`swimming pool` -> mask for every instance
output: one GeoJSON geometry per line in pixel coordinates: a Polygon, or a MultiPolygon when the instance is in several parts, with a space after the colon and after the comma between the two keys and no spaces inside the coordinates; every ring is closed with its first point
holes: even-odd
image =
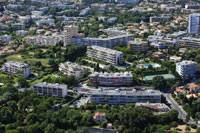
{"type": "Polygon", "coordinates": [[[154,68],[162,67],[158,64],[138,64],[140,65],[135,66],[141,68],[148,68],[149,66],[150,65],[154,68]]]}

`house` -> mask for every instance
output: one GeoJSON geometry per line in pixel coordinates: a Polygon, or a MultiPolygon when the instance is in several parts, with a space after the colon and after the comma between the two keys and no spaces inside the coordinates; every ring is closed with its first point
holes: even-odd
{"type": "Polygon", "coordinates": [[[200,90],[200,86],[194,83],[191,83],[189,86],[190,91],[196,92],[200,90]]]}
{"type": "Polygon", "coordinates": [[[182,60],[182,57],[175,56],[171,56],[170,59],[170,61],[179,62],[182,60]]]}
{"type": "Polygon", "coordinates": [[[181,94],[186,94],[186,91],[182,89],[179,88],[175,90],[174,93],[176,96],[180,95],[181,94]]]}
{"type": "Polygon", "coordinates": [[[190,97],[197,98],[199,97],[195,94],[189,94],[185,96],[188,98],[192,98],[190,97]]]}
{"type": "Polygon", "coordinates": [[[164,53],[160,52],[154,52],[152,55],[152,56],[160,58],[165,58],[166,56],[164,53]]]}
{"type": "Polygon", "coordinates": [[[105,121],[106,120],[105,115],[105,113],[98,112],[97,111],[93,117],[94,121],[96,122],[101,121],[105,121]]]}

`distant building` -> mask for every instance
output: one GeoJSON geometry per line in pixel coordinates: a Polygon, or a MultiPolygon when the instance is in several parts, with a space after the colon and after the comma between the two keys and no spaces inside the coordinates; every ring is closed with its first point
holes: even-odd
{"type": "Polygon", "coordinates": [[[193,13],[195,14],[190,14],[189,17],[188,28],[188,32],[191,34],[199,34],[200,32],[200,14],[198,13],[193,13]]]}
{"type": "Polygon", "coordinates": [[[90,101],[92,102],[96,102],[98,104],[126,104],[140,102],[151,102],[160,103],[161,101],[161,95],[160,91],[156,90],[143,90],[145,91],[139,90],[134,90],[136,89],[128,90],[118,90],[120,89],[112,90],[99,89],[97,90],[91,90],[90,97],[90,101]]]}
{"type": "Polygon", "coordinates": [[[132,4],[136,4],[140,1],[138,0],[115,0],[115,2],[123,3],[132,4]]]}
{"type": "Polygon", "coordinates": [[[158,22],[169,21],[170,17],[168,16],[162,16],[158,17],[150,17],[150,23],[154,22],[158,22]]]}
{"type": "Polygon", "coordinates": [[[53,84],[44,82],[42,83],[38,83],[33,86],[33,90],[35,95],[46,96],[44,95],[56,97],[60,97],[65,98],[63,97],[67,96],[67,85],[62,85],[55,83],[57,84],[53,84]]]}
{"type": "Polygon", "coordinates": [[[120,35],[104,38],[85,38],[81,39],[81,45],[87,45],[92,46],[94,45],[103,47],[112,48],[116,46],[123,45],[121,44],[127,45],[128,41],[130,41],[134,39],[134,35],[130,34],[123,34],[125,35],[120,35]]]}
{"type": "Polygon", "coordinates": [[[80,16],[84,16],[88,15],[91,10],[91,8],[87,7],[89,8],[86,8],[82,10],[81,11],[79,15],[80,16]]]}
{"type": "Polygon", "coordinates": [[[182,59],[182,57],[175,56],[171,56],[170,59],[170,61],[180,62],[182,59]]]}
{"type": "Polygon", "coordinates": [[[11,61],[6,62],[3,66],[2,69],[3,72],[13,74],[17,76],[20,75],[25,76],[23,77],[28,78],[31,73],[32,73],[32,69],[30,68],[28,64],[19,62],[11,61]]]}
{"type": "Polygon", "coordinates": [[[185,9],[199,9],[200,8],[200,4],[196,3],[186,3],[185,5],[185,9]]]}
{"type": "Polygon", "coordinates": [[[129,86],[133,84],[133,76],[131,72],[115,73],[111,73],[103,72],[105,73],[99,72],[101,73],[95,72],[94,72],[88,77],[90,77],[89,81],[94,84],[102,86],[129,86]]]}
{"type": "Polygon", "coordinates": [[[193,48],[200,48],[200,39],[198,38],[188,37],[184,37],[180,39],[178,43],[180,44],[178,45],[182,45],[190,48],[192,47],[193,48]]]}
{"type": "Polygon", "coordinates": [[[140,107],[154,112],[159,114],[168,112],[170,109],[166,104],[162,103],[136,103],[135,107],[140,107]]]}
{"type": "Polygon", "coordinates": [[[87,46],[87,57],[93,58],[99,60],[115,65],[119,65],[123,64],[123,53],[120,51],[114,50],[107,48],[96,46],[87,46]]]}
{"type": "Polygon", "coordinates": [[[160,58],[162,58],[162,59],[166,57],[167,56],[163,53],[159,52],[154,52],[152,55],[152,56],[160,58]]]}
{"type": "Polygon", "coordinates": [[[29,34],[29,32],[24,30],[18,30],[17,32],[16,30],[16,35],[19,36],[24,36],[29,34]]]}
{"type": "Polygon", "coordinates": [[[105,113],[98,112],[97,111],[93,117],[94,121],[97,122],[101,121],[105,121],[106,119],[105,113]]]}
{"type": "Polygon", "coordinates": [[[194,77],[196,72],[197,72],[197,63],[193,61],[189,61],[185,60],[184,61],[177,63],[176,64],[176,71],[181,77],[186,78],[190,78],[194,77]]]}
{"type": "Polygon", "coordinates": [[[74,37],[78,36],[78,28],[80,27],[77,26],[72,25],[68,26],[65,26],[64,29],[64,36],[63,34],[64,40],[64,44],[65,46],[71,44],[72,44],[72,37],[74,37]]]}
{"type": "Polygon", "coordinates": [[[7,43],[11,40],[11,36],[9,35],[3,35],[1,36],[0,37],[0,42],[7,43]]]}
{"type": "Polygon", "coordinates": [[[58,35],[54,36],[28,36],[23,38],[23,42],[24,41],[29,44],[34,45],[55,45],[60,42],[64,40],[63,39],[61,35],[58,35]]]}
{"type": "Polygon", "coordinates": [[[25,25],[22,23],[13,23],[15,24],[10,24],[12,25],[10,26],[16,30],[21,30],[25,29],[25,25]]]}
{"type": "Polygon", "coordinates": [[[66,63],[61,63],[59,66],[59,71],[60,71],[65,74],[70,75],[68,76],[72,75],[79,79],[80,78],[84,77],[83,76],[83,69],[78,65],[74,63],[68,62],[64,62],[66,63]]]}
{"type": "Polygon", "coordinates": [[[130,48],[130,50],[134,53],[140,53],[147,52],[148,48],[148,42],[142,41],[129,41],[128,44],[128,48],[130,48]]]}
{"type": "Polygon", "coordinates": [[[113,17],[111,18],[110,18],[106,21],[109,23],[116,23],[118,19],[117,17],[113,17]]]}

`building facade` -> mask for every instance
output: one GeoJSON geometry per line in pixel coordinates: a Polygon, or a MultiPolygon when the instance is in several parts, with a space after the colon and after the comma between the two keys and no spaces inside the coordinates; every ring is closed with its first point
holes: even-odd
{"type": "Polygon", "coordinates": [[[156,90],[152,90],[138,91],[134,89],[128,91],[126,90],[118,90],[120,89],[112,90],[107,90],[99,89],[97,90],[92,90],[90,94],[90,101],[95,102],[98,104],[125,104],[139,102],[153,102],[160,103],[161,101],[161,95],[160,91],[156,90]]]}
{"type": "Polygon", "coordinates": [[[112,47],[118,46],[124,44],[122,45],[127,45],[128,41],[130,41],[134,39],[134,35],[128,34],[126,35],[120,35],[111,37],[103,38],[85,38],[81,39],[81,45],[94,46],[92,45],[99,46],[109,48],[114,48],[112,47]]]}
{"type": "Polygon", "coordinates": [[[34,45],[55,45],[63,40],[63,39],[61,35],[58,35],[54,36],[28,36],[22,39],[29,44],[34,45]]]}
{"type": "Polygon", "coordinates": [[[46,95],[49,96],[60,97],[65,98],[63,97],[67,96],[67,85],[63,85],[59,84],[55,83],[57,84],[53,84],[44,82],[42,83],[38,83],[33,86],[33,90],[35,95],[39,95],[42,96],[46,95]]]}
{"type": "Polygon", "coordinates": [[[128,48],[130,48],[133,53],[138,53],[147,52],[148,48],[148,42],[142,41],[129,41],[128,44],[128,48]]]}
{"type": "Polygon", "coordinates": [[[199,34],[200,32],[200,14],[198,13],[193,13],[195,14],[190,14],[189,17],[188,28],[188,32],[191,34],[199,34]]]}
{"type": "Polygon", "coordinates": [[[16,76],[21,75],[25,77],[26,78],[28,78],[31,73],[32,73],[32,69],[30,68],[28,64],[19,62],[12,61],[8,61],[10,62],[7,62],[3,65],[2,70],[4,72],[16,75],[16,76]]]}
{"type": "Polygon", "coordinates": [[[197,72],[197,63],[193,61],[188,61],[187,60],[177,63],[176,64],[176,71],[181,77],[186,78],[190,78],[194,77],[196,72],[197,72]]]}
{"type": "Polygon", "coordinates": [[[78,65],[74,63],[68,62],[64,62],[66,63],[61,63],[59,66],[59,71],[60,71],[65,74],[70,75],[68,76],[72,75],[79,79],[80,78],[82,78],[84,74],[83,73],[83,69],[78,65]]]}
{"type": "Polygon", "coordinates": [[[72,37],[78,36],[78,26],[71,25],[69,26],[65,26],[64,29],[64,36],[63,34],[64,40],[64,44],[65,46],[71,44],[72,44],[72,37]]]}
{"type": "Polygon", "coordinates": [[[119,65],[123,64],[123,53],[120,51],[114,50],[107,48],[96,46],[87,46],[87,55],[88,57],[103,61],[114,65],[119,65]]]}
{"type": "Polygon", "coordinates": [[[93,72],[90,76],[90,77],[89,81],[93,84],[99,85],[102,86],[129,86],[133,84],[133,77],[131,72],[117,73],[108,73],[104,72],[106,73],[99,72],[101,73],[95,72],[93,72]]]}

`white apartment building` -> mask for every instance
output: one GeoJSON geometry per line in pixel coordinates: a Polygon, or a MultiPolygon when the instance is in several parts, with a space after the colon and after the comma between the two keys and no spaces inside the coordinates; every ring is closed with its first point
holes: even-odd
{"type": "Polygon", "coordinates": [[[184,61],[177,63],[176,64],[176,71],[181,77],[185,78],[189,78],[194,77],[196,72],[197,72],[197,63],[193,61],[189,61],[185,60],[184,61]]]}
{"type": "Polygon", "coordinates": [[[97,72],[93,72],[89,77],[90,77],[89,81],[93,84],[99,85],[102,86],[128,86],[132,85],[133,81],[133,76],[131,72],[127,72],[115,73],[99,72],[101,73],[97,72]]]}
{"type": "Polygon", "coordinates": [[[11,61],[6,62],[3,66],[2,69],[3,72],[10,73],[16,75],[21,75],[25,77],[26,78],[28,78],[31,73],[32,73],[32,69],[30,68],[28,64],[19,62],[11,61]]]}
{"type": "Polygon", "coordinates": [[[130,41],[134,39],[134,35],[130,34],[125,34],[123,35],[113,36],[105,38],[85,38],[81,39],[81,45],[83,45],[94,46],[92,45],[98,46],[110,48],[112,48],[116,46],[123,45],[121,44],[127,45],[128,41],[130,41]]]}
{"type": "Polygon", "coordinates": [[[27,42],[28,44],[35,45],[55,45],[64,39],[62,37],[61,35],[57,35],[55,36],[28,36],[24,38],[23,37],[23,41],[27,42]]]}
{"type": "Polygon", "coordinates": [[[188,47],[196,48],[200,48],[200,39],[198,38],[188,37],[184,37],[180,39],[178,43],[180,44],[178,45],[182,45],[188,47]]]}
{"type": "Polygon", "coordinates": [[[66,63],[61,63],[59,66],[59,71],[61,71],[61,72],[70,76],[71,75],[75,76],[77,79],[82,78],[84,74],[83,73],[83,69],[78,65],[74,63],[68,62],[64,62],[66,63]]]}
{"type": "Polygon", "coordinates": [[[8,43],[11,39],[11,36],[9,35],[3,35],[1,36],[0,37],[0,42],[8,43]]]}
{"type": "Polygon", "coordinates": [[[63,97],[67,96],[67,85],[63,85],[59,84],[58,83],[54,84],[44,82],[42,83],[38,83],[33,86],[33,90],[35,95],[37,95],[44,96],[44,95],[56,97],[60,97],[65,98],[63,97]]]}
{"type": "Polygon", "coordinates": [[[103,61],[114,65],[118,65],[123,64],[123,53],[120,51],[114,50],[107,48],[96,46],[87,46],[87,55],[88,57],[103,61]]]}
{"type": "Polygon", "coordinates": [[[193,13],[195,14],[190,14],[189,17],[188,28],[188,32],[191,34],[199,34],[200,32],[200,14],[198,13],[193,13]]]}
{"type": "Polygon", "coordinates": [[[147,52],[148,48],[148,42],[142,41],[129,41],[128,44],[128,48],[130,48],[130,50],[134,53],[138,53],[147,52]]]}
{"type": "Polygon", "coordinates": [[[149,90],[139,91],[134,89],[130,90],[118,90],[120,89],[113,90],[100,89],[96,90],[91,90],[90,97],[90,101],[92,102],[96,102],[98,104],[126,104],[138,102],[153,102],[160,103],[161,101],[161,95],[160,91],[156,90],[149,90]]]}
{"type": "Polygon", "coordinates": [[[78,26],[70,25],[69,26],[65,26],[64,29],[64,34],[63,32],[64,36],[63,34],[64,42],[64,44],[65,46],[71,44],[72,44],[72,37],[78,36],[78,29],[79,27],[78,26]]]}

